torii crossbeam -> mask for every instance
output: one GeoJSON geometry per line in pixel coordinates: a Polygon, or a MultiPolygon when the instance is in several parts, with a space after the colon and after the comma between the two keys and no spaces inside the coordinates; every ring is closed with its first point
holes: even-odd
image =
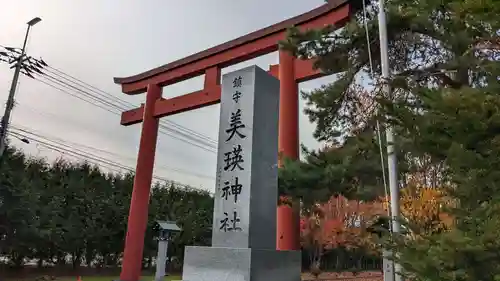
{"type": "MultiPolygon", "coordinates": [[[[139,281],[143,254],[144,236],[147,223],[150,187],[152,180],[155,152],[158,132],[159,118],[219,103],[221,94],[220,80],[222,68],[226,67],[276,51],[279,51],[279,64],[270,66],[269,72],[280,80],[279,151],[285,157],[298,160],[299,154],[298,101],[298,83],[314,79],[324,75],[312,68],[312,61],[298,60],[288,53],[278,49],[278,41],[285,39],[287,27],[295,26],[302,30],[321,27],[332,24],[339,26],[348,21],[353,12],[357,9],[358,1],[348,0],[333,1],[309,12],[273,25],[187,57],[137,75],[123,78],[114,78],[114,82],[121,85],[123,93],[133,95],[147,92],[145,104],[140,107],[122,113],[121,124],[126,126],[142,122],[141,136],[136,169],[136,173],[130,206],[122,269],[120,281],[139,281]],[[162,98],[162,87],[205,74],[204,86],[202,90],[169,99],[162,98]]],[[[293,212],[289,206],[278,206],[277,245],[278,250],[294,250],[299,248],[299,233],[298,214],[293,212]]]]}

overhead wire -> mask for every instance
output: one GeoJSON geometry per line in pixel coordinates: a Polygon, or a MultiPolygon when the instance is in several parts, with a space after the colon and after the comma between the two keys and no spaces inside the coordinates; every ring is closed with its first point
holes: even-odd
{"type": "Polygon", "coordinates": [[[70,96],[74,97],[83,101],[93,106],[97,107],[113,114],[117,115],[120,113],[111,110],[108,108],[100,104],[97,104],[93,101],[88,100],[82,97],[78,94],[73,93],[63,88],[65,88],[65,87],[56,82],[51,83],[46,80],[36,78],[33,79],[55,89],[70,96]],[[59,86],[57,86],[53,84],[57,84],[59,86]]]}
{"type": "MultiPolygon", "coordinates": [[[[134,169],[130,167],[109,159],[82,150],[60,141],[41,136],[36,136],[32,133],[24,132],[9,131],[8,134],[12,135],[19,138],[23,138],[36,143],[47,148],[72,157],[92,163],[99,166],[105,166],[116,172],[121,173],[124,171],[133,173],[134,169]]],[[[177,185],[188,189],[197,190],[205,190],[187,185],[179,182],[154,175],[153,178],[159,181],[171,182],[177,185]]]]}
{"type": "MultiPolygon", "coordinates": [[[[200,178],[210,179],[214,179],[215,178],[209,176],[197,173],[192,172],[188,172],[184,170],[176,168],[168,167],[164,165],[156,165],[158,168],[172,171],[200,178]]],[[[113,155],[118,156],[122,158],[126,158],[130,160],[136,160],[129,157],[125,157],[111,152],[102,150],[92,147],[80,144],[74,143],[72,143],[83,147],[87,149],[98,150],[96,151],[102,152],[113,155]]],[[[29,130],[34,131],[33,129],[25,127],[26,129],[24,130],[17,127],[23,127],[21,126],[11,124],[11,128],[26,132],[27,133],[29,132],[25,130],[29,130]]],[[[36,110],[32,108],[28,108],[27,106],[22,106],[24,107],[31,110],[36,113],[45,115],[49,113],[47,113],[36,110]]],[[[43,137],[32,132],[30,133],[37,136],[43,137]]],[[[65,140],[59,138],[60,141],[63,141],[67,142],[69,141],[65,140]]],[[[49,114],[52,115],[50,116],[57,117],[57,116],[53,114],[49,114]]],[[[66,91],[65,90],[58,88],[59,90],[64,91],[66,91]]],[[[19,105],[16,101],[16,105],[19,106],[19,105]]],[[[67,94],[73,94],[71,93],[67,92],[69,93],[67,94]]],[[[104,108],[102,109],[106,109],[108,108],[104,108]]],[[[56,119],[60,120],[60,118],[56,119]]]]}
{"type": "MultiPolygon", "coordinates": [[[[123,170],[118,168],[116,165],[110,165],[101,161],[89,161],[89,160],[88,156],[87,158],[76,156],[72,154],[67,154],[68,150],[63,150],[53,145],[48,144],[42,141],[37,143],[36,142],[37,147],[43,147],[56,152],[60,153],[65,156],[72,157],[80,161],[86,161],[92,164],[96,165],[100,167],[103,167],[113,172],[118,174],[122,174],[123,170]]],[[[8,134],[9,136],[14,137],[24,142],[36,141],[35,139],[15,132],[9,131],[8,134]]],[[[128,169],[127,172],[129,172],[128,169]]]]}
{"type": "MultiPolygon", "coordinates": [[[[47,79],[48,76],[44,76],[44,80],[36,77],[34,79],[44,84],[60,91],[64,93],[79,99],[104,110],[115,115],[120,116],[122,109],[114,105],[110,106],[111,105],[106,106],[101,103],[93,97],[93,95],[85,91],[81,91],[77,92],[70,90],[74,87],[67,86],[63,81],[55,79],[49,78],[47,79]]],[[[167,128],[162,124],[159,129],[159,133],[170,137],[188,144],[199,148],[209,152],[215,153],[216,152],[214,144],[209,146],[205,142],[201,142],[197,139],[187,134],[173,130],[167,128]]]]}
{"type": "MultiPolygon", "coordinates": [[[[133,104],[113,95],[61,70],[47,64],[42,60],[37,60],[30,57],[26,60],[34,67],[25,69],[25,75],[42,83],[81,100],[87,103],[119,116],[122,112],[138,107],[133,104]]],[[[162,134],[212,153],[216,153],[217,142],[209,137],[186,127],[169,120],[160,120],[159,133],[162,134]]],[[[8,47],[0,46],[7,50],[8,47]]]]}
{"type": "MultiPolygon", "coordinates": [[[[202,140],[202,141],[191,135],[175,129],[169,128],[162,123],[159,128],[159,132],[172,138],[181,141],[210,152],[215,152],[215,146],[202,140]]],[[[89,103],[114,114],[120,116],[121,112],[128,110],[102,101],[102,99],[97,99],[97,103],[90,101],[89,103]],[[103,105],[102,103],[106,103],[108,106],[103,105]]],[[[96,101],[93,97],[89,92],[80,90],[79,93],[95,101],[96,101]]],[[[59,79],[52,79],[50,76],[51,81],[59,85],[64,87],[65,83],[59,79]]],[[[69,88],[74,88],[76,87],[69,86],[69,88]]],[[[63,92],[68,93],[65,89],[63,92]]],[[[65,87],[68,88],[68,86],[65,87]]]]}
{"type": "Polygon", "coordinates": [[[74,90],[83,95],[89,97],[102,104],[118,110],[119,111],[123,110],[123,108],[110,101],[83,89],[77,87],[65,81],[56,75],[51,75],[46,72],[42,74],[44,77],[60,85],[62,85],[69,89],[70,89],[74,90]]]}
{"type": "MultiPolygon", "coordinates": [[[[68,143],[103,153],[124,159],[132,161],[136,161],[136,159],[132,157],[129,157],[112,152],[100,149],[90,146],[73,142],[60,138],[52,136],[45,135],[45,137],[59,140],[68,143]]],[[[197,177],[207,179],[213,180],[215,178],[210,176],[198,173],[193,172],[160,164],[156,164],[155,167],[168,171],[173,171],[179,173],[197,177]]],[[[67,120],[55,114],[42,111],[28,106],[24,104],[20,104],[16,102],[15,107],[19,106],[32,112],[44,116],[49,117],[58,121],[64,121],[67,120]]],[[[11,124],[11,128],[12,128],[26,132],[28,132],[31,134],[37,135],[38,131],[28,127],[23,126],[16,124],[11,124]]],[[[79,126],[88,131],[92,133],[93,129],[86,127],[85,128],[82,124],[78,124],[79,126]]],[[[73,125],[76,124],[73,122],[67,122],[73,125]]]]}
{"type": "MultiPolygon", "coordinates": [[[[387,212],[389,217],[391,217],[390,205],[389,200],[389,194],[386,176],[386,171],[382,144],[381,129],[380,123],[378,119],[376,121],[376,130],[380,155],[382,172],[382,176],[384,188],[385,198],[387,206],[387,212]]],[[[370,73],[371,77],[374,77],[374,71],[372,55],[371,46],[371,42],[369,33],[368,20],[367,9],[365,0],[363,0],[363,21],[366,37],[369,62],[370,73]]],[[[391,231],[392,227],[391,225],[388,230],[391,231]]]]}
{"type": "MultiPolygon", "coordinates": [[[[89,149],[100,152],[115,156],[123,159],[127,159],[131,161],[135,161],[135,158],[129,157],[112,152],[81,144],[62,139],[57,137],[37,134],[37,131],[31,128],[23,126],[16,124],[11,124],[11,129],[18,130],[38,136],[48,138],[54,139],[89,149]]],[[[159,164],[156,164],[155,167],[168,171],[171,171],[183,174],[200,178],[213,180],[215,178],[210,176],[181,169],[159,164]]],[[[29,110],[34,113],[53,118],[59,121],[63,121],[67,119],[62,119],[58,116],[52,113],[44,112],[26,105],[20,104],[16,102],[15,105],[29,110]]],[[[87,130],[92,131],[89,127],[82,128],[87,130]]],[[[74,124],[73,122],[70,124],[74,124]]],[[[81,124],[78,125],[82,126],[81,124]]]]}
{"type": "MultiPolygon", "coordinates": [[[[41,110],[37,108],[32,107],[24,103],[20,103],[16,101],[15,100],[14,105],[16,109],[25,110],[29,111],[31,113],[46,117],[57,122],[64,123],[68,125],[71,125],[71,127],[75,127],[75,125],[84,130],[88,132],[95,133],[97,132],[95,127],[89,127],[88,124],[77,121],[79,120],[72,119],[67,116],[62,117],[62,116],[54,113],[41,110]]],[[[4,101],[0,101],[1,104],[4,101]]]]}
{"type": "MultiPolygon", "coordinates": [[[[49,72],[65,80],[83,87],[88,90],[105,96],[121,104],[121,106],[119,106],[120,110],[125,111],[138,107],[138,106],[117,97],[105,91],[87,83],[77,78],[49,65],[45,69],[49,72]]],[[[205,141],[210,144],[216,144],[217,141],[205,135],[188,128],[177,123],[169,120],[161,120],[160,123],[162,123],[163,127],[169,130],[175,130],[172,128],[167,127],[167,125],[173,126],[178,130],[186,132],[178,132],[181,133],[188,133],[193,135],[205,141]]]]}
{"type": "MultiPolygon", "coordinates": [[[[25,134],[30,134],[34,136],[47,139],[64,143],[74,146],[78,146],[83,148],[87,150],[92,150],[96,152],[103,153],[117,157],[122,159],[126,159],[131,161],[135,161],[135,158],[129,157],[113,152],[82,144],[75,142],[69,141],[58,137],[47,135],[28,127],[23,126],[16,124],[12,124],[11,127],[15,130],[25,134]]],[[[158,168],[166,170],[172,171],[183,174],[200,178],[208,179],[212,180],[216,178],[205,175],[167,166],[165,165],[154,165],[158,168]]]]}
{"type": "Polygon", "coordinates": [[[55,74],[59,74],[60,77],[64,77],[65,80],[71,81],[76,84],[88,90],[96,92],[109,98],[121,104],[125,107],[138,107],[138,106],[119,98],[112,94],[104,91],[88,83],[56,68],[49,65],[47,65],[46,70],[50,72],[55,74]]]}

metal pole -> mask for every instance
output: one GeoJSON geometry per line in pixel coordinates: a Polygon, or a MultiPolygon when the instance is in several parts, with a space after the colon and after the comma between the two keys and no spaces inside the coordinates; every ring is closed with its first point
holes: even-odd
{"type": "Polygon", "coordinates": [[[24,40],[22,49],[21,54],[18,58],[15,69],[8,98],[6,104],[5,112],[0,123],[0,160],[3,155],[6,145],[6,137],[9,124],[10,120],[11,113],[14,105],[14,100],[23,60],[24,59],[25,51],[30,30],[33,25],[41,21],[41,19],[37,17],[29,21],[24,40]]]}
{"type": "MultiPolygon", "coordinates": [[[[395,153],[394,133],[392,128],[393,127],[386,123],[387,154],[388,152],[388,174],[391,203],[392,227],[392,232],[396,233],[400,232],[400,225],[398,220],[400,213],[399,191],[397,173],[397,159],[395,153]]],[[[379,11],[378,15],[381,57],[381,62],[382,78],[384,81],[383,89],[387,97],[392,98],[392,96],[389,85],[386,83],[390,76],[390,69],[388,55],[388,44],[387,27],[384,0],[379,0],[379,11]]],[[[397,273],[401,272],[401,266],[394,262],[395,281],[402,281],[401,276],[397,273]]]]}

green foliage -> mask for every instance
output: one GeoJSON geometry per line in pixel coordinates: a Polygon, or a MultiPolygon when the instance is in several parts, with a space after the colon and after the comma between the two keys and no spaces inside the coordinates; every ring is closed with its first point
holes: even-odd
{"type": "MultiPolygon", "coordinates": [[[[386,5],[390,65],[393,71],[393,86],[397,86],[395,93],[397,98],[408,98],[408,94],[416,88],[426,88],[432,85],[440,87],[459,87],[469,84],[469,78],[475,84],[484,83],[485,74],[490,73],[493,67],[484,57],[495,57],[498,61],[498,54],[490,50],[499,48],[498,33],[500,24],[497,15],[500,9],[497,0],[479,1],[452,0],[440,1],[430,1],[387,0],[386,5]],[[454,77],[449,73],[455,73],[454,77]]],[[[303,95],[309,107],[305,110],[311,121],[317,124],[315,135],[319,140],[334,141],[339,135],[359,125],[358,115],[366,115],[369,120],[372,114],[362,106],[367,85],[375,86],[375,90],[367,95],[372,98],[379,97],[380,53],[376,1],[368,1],[372,3],[367,10],[368,39],[363,21],[363,11],[359,11],[344,28],[336,31],[334,26],[328,26],[319,30],[307,30],[303,32],[291,27],[286,41],[281,43],[282,47],[292,52],[300,58],[316,58],[316,66],[328,74],[338,74],[338,80],[303,95]],[[367,39],[370,43],[373,71],[370,66],[367,39]]]]}
{"type": "MultiPolygon", "coordinates": [[[[118,265],[122,254],[130,201],[134,178],[133,174],[117,174],[105,173],[97,167],[84,162],[74,163],[60,159],[49,165],[45,160],[26,157],[22,152],[13,148],[8,148],[0,164],[0,252],[8,258],[13,265],[20,266],[28,259],[36,259],[38,263],[65,264],[67,255],[71,257],[71,262],[75,268],[83,263],[89,266],[105,267],[118,265]]],[[[208,193],[187,189],[170,182],[156,184],[151,191],[148,225],[145,241],[144,258],[145,264],[149,264],[156,255],[157,245],[155,238],[157,232],[153,230],[153,223],[157,220],[174,220],[182,227],[182,231],[175,236],[169,249],[171,257],[182,258],[184,245],[208,245],[211,234],[211,224],[213,205],[213,199],[208,193]]]]}
{"type": "Polygon", "coordinates": [[[457,206],[448,210],[455,219],[456,227],[449,232],[429,236],[417,241],[400,241],[396,246],[401,252],[400,259],[409,275],[419,280],[497,280],[500,276],[500,258],[497,254],[500,250],[500,236],[497,230],[500,225],[500,219],[496,215],[500,209],[500,160],[500,145],[498,134],[500,127],[500,98],[496,89],[497,84],[480,88],[464,88],[460,90],[439,89],[422,92],[422,108],[425,108],[425,114],[415,113],[415,107],[399,103],[391,109],[397,123],[411,132],[416,136],[412,140],[416,148],[426,152],[434,158],[446,161],[446,171],[451,187],[448,191],[457,202],[457,206]],[[424,260],[417,258],[423,255],[428,255],[432,257],[424,260]]]}
{"type": "MultiPolygon", "coordinates": [[[[367,22],[373,69],[370,64],[362,10],[343,28],[334,32],[334,27],[326,27],[320,30],[300,31],[292,28],[282,47],[289,50],[301,58],[317,58],[316,66],[328,74],[338,74],[338,80],[319,89],[303,94],[309,106],[306,112],[311,120],[317,124],[315,138],[336,143],[340,135],[359,138],[358,127],[372,127],[373,121],[379,118],[377,112],[387,114],[390,119],[382,120],[394,125],[398,147],[398,161],[406,163],[407,171],[400,174],[402,183],[416,174],[432,172],[439,182],[429,186],[442,185],[450,187],[449,194],[456,205],[448,211],[456,221],[456,227],[450,231],[430,234],[413,241],[404,236],[395,238],[395,247],[406,274],[414,280],[500,280],[500,236],[498,232],[500,220],[497,214],[500,209],[500,143],[497,135],[500,130],[500,34],[500,2],[496,0],[473,1],[469,0],[386,0],[390,67],[394,74],[390,78],[391,96],[382,95],[380,73],[380,52],[376,1],[372,1],[367,11],[367,22]],[[367,110],[366,99],[377,102],[376,110],[367,110]]],[[[352,154],[346,154],[341,159],[352,159],[352,154]]],[[[343,167],[355,170],[359,164],[343,167]]],[[[419,184],[428,185],[426,176],[419,184]]],[[[337,192],[345,192],[348,188],[339,188],[337,192]]],[[[328,164],[323,164],[320,169],[327,169],[328,164]]],[[[337,175],[346,177],[346,173],[337,175]]]]}
{"type": "MultiPolygon", "coordinates": [[[[300,198],[306,208],[316,203],[328,201],[332,195],[341,195],[350,199],[370,201],[384,195],[380,151],[376,135],[368,126],[364,131],[358,133],[354,136],[345,137],[344,143],[316,151],[308,151],[304,148],[306,155],[305,161],[285,161],[284,167],[280,169],[279,182],[280,194],[300,198]]],[[[403,161],[400,166],[401,171],[407,170],[403,161]]]]}

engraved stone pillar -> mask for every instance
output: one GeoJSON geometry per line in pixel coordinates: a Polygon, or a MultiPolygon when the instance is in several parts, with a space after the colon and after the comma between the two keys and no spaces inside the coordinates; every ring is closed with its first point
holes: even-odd
{"type": "Polygon", "coordinates": [[[219,140],[213,225],[212,247],[186,247],[185,251],[183,281],[220,281],[224,280],[239,281],[300,281],[301,256],[299,251],[276,251],[276,217],[277,195],[279,95],[279,81],[265,71],[256,66],[252,66],[224,75],[222,79],[222,88],[219,135],[219,140]]]}

